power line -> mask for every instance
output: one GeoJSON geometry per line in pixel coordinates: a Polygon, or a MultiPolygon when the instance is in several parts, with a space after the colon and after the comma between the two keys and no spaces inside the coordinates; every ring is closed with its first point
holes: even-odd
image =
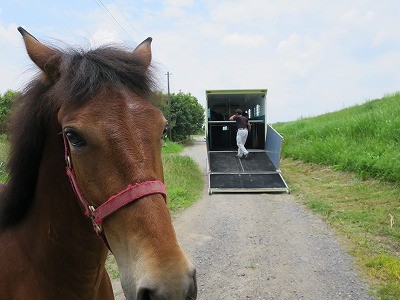
{"type": "Polygon", "coordinates": [[[133,25],[130,21],[129,19],[123,11],[115,0],[113,0],[113,1],[122,15],[123,15],[125,19],[129,24],[132,29],[139,35],[139,34],[133,25]]]}
{"type": "Polygon", "coordinates": [[[135,41],[124,28],[112,14],[103,3],[101,0],[96,0],[96,2],[99,6],[101,4],[100,8],[102,6],[108,13],[112,18],[118,25],[127,36],[134,42],[135,42],[135,41]]]}

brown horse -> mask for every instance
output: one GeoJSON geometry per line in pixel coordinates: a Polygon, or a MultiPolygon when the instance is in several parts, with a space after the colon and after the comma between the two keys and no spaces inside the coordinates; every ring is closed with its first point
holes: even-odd
{"type": "Polygon", "coordinates": [[[132,52],[108,46],[88,51],[69,50],[65,52],[42,44],[20,27],[28,55],[41,71],[38,77],[28,85],[16,106],[16,113],[12,123],[10,159],[8,164],[9,178],[0,195],[0,299],[113,299],[113,292],[105,266],[109,246],[115,257],[120,271],[122,286],[127,299],[195,299],[197,293],[195,270],[178,244],[164,197],[163,173],[161,155],[161,140],[166,122],[161,112],[150,101],[153,81],[150,72],[151,53],[149,37],[132,52]],[[94,233],[92,221],[84,215],[94,218],[95,227],[104,242],[94,233]],[[66,161],[70,179],[65,173],[66,161]]]}

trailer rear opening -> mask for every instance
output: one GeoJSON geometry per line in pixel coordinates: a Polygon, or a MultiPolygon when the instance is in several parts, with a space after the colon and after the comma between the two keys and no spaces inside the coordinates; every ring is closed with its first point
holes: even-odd
{"type": "Polygon", "coordinates": [[[283,138],[266,122],[266,103],[267,89],[256,89],[252,90],[206,90],[207,101],[206,118],[206,133],[209,189],[209,193],[218,192],[289,192],[289,189],[282,176],[279,167],[281,147],[283,138]],[[252,129],[248,136],[245,146],[250,152],[248,159],[240,159],[235,156],[237,152],[236,139],[236,121],[229,121],[229,117],[234,114],[236,108],[241,108],[248,116],[252,129]]]}

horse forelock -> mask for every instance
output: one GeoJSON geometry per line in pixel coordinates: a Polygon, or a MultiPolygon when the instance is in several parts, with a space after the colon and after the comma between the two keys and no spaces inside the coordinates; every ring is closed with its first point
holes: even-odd
{"type": "MultiPolygon", "coordinates": [[[[43,81],[43,73],[29,84],[15,104],[16,111],[12,119],[10,130],[10,156],[7,166],[9,174],[9,179],[3,191],[0,195],[0,227],[7,227],[18,223],[25,217],[31,206],[36,187],[45,139],[49,122],[55,115],[61,106],[72,107],[79,107],[94,99],[105,86],[118,90],[122,87],[133,90],[144,98],[151,100],[151,96],[154,85],[154,80],[149,69],[143,66],[142,62],[133,53],[111,46],[104,46],[96,49],[87,51],[79,50],[69,50],[65,52],[59,52],[61,56],[59,70],[59,78],[43,81]]],[[[102,99],[107,102],[113,99],[102,99]]]]}
{"type": "Polygon", "coordinates": [[[130,89],[135,91],[142,96],[150,100],[154,86],[154,82],[151,70],[143,66],[141,61],[131,52],[126,51],[110,46],[104,46],[93,50],[83,51],[71,50],[65,54],[60,66],[60,78],[56,84],[54,93],[68,96],[61,101],[67,101],[67,105],[78,106],[84,104],[94,98],[105,85],[119,89],[122,87],[130,89]]]}

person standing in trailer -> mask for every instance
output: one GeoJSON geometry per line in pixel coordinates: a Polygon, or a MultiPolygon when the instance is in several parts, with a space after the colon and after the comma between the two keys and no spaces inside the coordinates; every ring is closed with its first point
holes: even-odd
{"type": "Polygon", "coordinates": [[[236,156],[239,158],[247,158],[249,153],[249,151],[245,148],[245,144],[251,127],[247,117],[243,116],[243,111],[239,108],[235,110],[235,114],[230,117],[229,120],[234,121],[232,120],[236,121],[237,129],[237,134],[236,139],[238,148],[238,152],[236,156]]]}

